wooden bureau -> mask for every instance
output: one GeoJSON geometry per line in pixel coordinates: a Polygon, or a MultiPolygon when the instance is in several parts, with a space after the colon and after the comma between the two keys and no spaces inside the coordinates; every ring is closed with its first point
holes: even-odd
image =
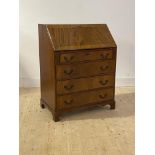
{"type": "Polygon", "coordinates": [[[109,104],[111,109],[115,109],[115,103],[114,99],[115,89],[115,82],[116,60],[117,47],[108,28],[106,24],[85,24],[81,25],[77,24],[73,25],[62,25],[38,24],[39,32],[39,45],[40,67],[41,89],[41,97],[40,104],[42,108],[48,107],[52,112],[54,121],[58,121],[60,116],[64,113],[77,109],[99,105],[105,105],[109,104]]]}

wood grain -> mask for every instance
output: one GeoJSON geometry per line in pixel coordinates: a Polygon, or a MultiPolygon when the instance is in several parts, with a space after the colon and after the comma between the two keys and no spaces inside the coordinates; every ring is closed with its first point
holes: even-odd
{"type": "Polygon", "coordinates": [[[108,60],[110,61],[99,61],[86,63],[76,64],[61,65],[57,65],[56,68],[56,76],[58,80],[61,80],[75,78],[85,77],[94,76],[107,73],[113,73],[115,70],[115,64],[113,60],[108,60]]]}
{"type": "Polygon", "coordinates": [[[56,110],[55,101],[56,103],[56,88],[55,83],[56,85],[55,78],[55,62],[53,48],[52,48],[50,40],[48,38],[48,34],[46,28],[46,26],[40,24],[39,26],[38,24],[39,36],[39,49],[40,67],[40,75],[41,93],[41,97],[40,101],[41,107],[42,107],[46,106],[44,104],[46,103],[53,113],[54,116],[56,116],[55,112],[56,110]],[[52,73],[51,71],[52,69],[52,73]]]}
{"type": "Polygon", "coordinates": [[[63,113],[74,110],[78,110],[79,108],[83,108],[100,104],[103,105],[109,104],[111,107],[111,109],[115,109],[115,103],[114,99],[115,89],[115,82],[116,60],[117,47],[108,28],[106,24],[90,24],[60,25],[42,24],[38,24],[39,32],[39,46],[40,68],[41,90],[41,97],[40,102],[41,108],[48,107],[53,114],[54,121],[59,121],[59,116],[63,113]],[[69,106],[66,111],[66,108],[63,104],[64,102],[69,103],[74,102],[69,99],[74,97],[76,98],[75,106],[69,106]],[[96,93],[102,88],[104,88],[102,91],[106,93],[107,96],[103,96],[106,94],[100,94],[96,93]],[[79,101],[78,96],[80,95],[81,101],[79,101]],[[98,97],[102,98],[102,102],[98,98],[98,97]],[[82,91],[85,95],[81,95],[82,91]],[[90,93],[91,90],[94,93],[90,93]]]}
{"type": "Polygon", "coordinates": [[[57,84],[57,94],[65,94],[75,92],[90,90],[99,88],[108,87],[114,87],[114,76],[110,75],[106,75],[104,76],[98,76],[85,78],[75,79],[68,80],[62,81],[58,81],[57,84]]]}
{"type": "Polygon", "coordinates": [[[71,63],[84,61],[88,61],[103,60],[108,60],[113,58],[113,50],[109,49],[103,49],[97,50],[98,49],[94,50],[82,50],[77,53],[76,52],[61,54],[59,60],[61,62],[57,62],[62,64],[65,63],[71,63]]]}
{"type": "Polygon", "coordinates": [[[113,88],[110,88],[106,89],[101,89],[93,91],[89,91],[78,93],[71,94],[67,95],[59,96],[57,98],[57,104],[59,109],[62,109],[72,107],[78,107],[82,105],[86,105],[95,103],[99,102],[103,102],[108,100],[112,100],[114,96],[113,92],[113,88]]]}
{"type": "Polygon", "coordinates": [[[74,24],[69,25],[65,24],[67,25],[47,25],[51,38],[52,41],[54,46],[54,50],[56,51],[69,50],[88,49],[97,48],[116,47],[116,45],[112,36],[106,24],[74,24]]]}

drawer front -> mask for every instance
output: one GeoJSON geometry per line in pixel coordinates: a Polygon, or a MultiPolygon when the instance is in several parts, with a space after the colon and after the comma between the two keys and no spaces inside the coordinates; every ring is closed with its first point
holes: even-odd
{"type": "Polygon", "coordinates": [[[56,72],[57,78],[58,80],[69,79],[73,78],[84,77],[98,75],[106,73],[113,73],[115,70],[115,62],[114,60],[110,60],[108,61],[102,61],[85,63],[74,64],[64,65],[57,65],[56,68],[56,72]]]}
{"type": "Polygon", "coordinates": [[[111,50],[98,50],[90,51],[84,50],[86,51],[78,52],[77,54],[77,52],[65,54],[61,54],[60,57],[60,63],[70,63],[84,61],[102,60],[108,60],[113,58],[113,51],[111,50]]]}
{"type": "Polygon", "coordinates": [[[108,88],[110,89],[103,89],[92,91],[83,92],[79,93],[75,93],[67,95],[58,96],[57,99],[57,103],[58,109],[64,109],[74,107],[76,107],[89,104],[90,106],[91,102],[93,105],[93,103],[97,103],[109,100],[112,100],[114,96],[114,89],[112,88],[108,88]]]}
{"type": "Polygon", "coordinates": [[[114,76],[112,75],[107,75],[103,76],[99,76],[86,78],[74,79],[62,81],[58,81],[57,84],[57,94],[64,94],[74,92],[88,90],[92,89],[105,87],[114,86],[114,76]]]}

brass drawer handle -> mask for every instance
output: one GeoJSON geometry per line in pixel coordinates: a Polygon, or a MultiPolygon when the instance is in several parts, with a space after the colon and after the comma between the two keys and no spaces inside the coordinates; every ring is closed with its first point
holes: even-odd
{"type": "Polygon", "coordinates": [[[107,59],[109,55],[109,53],[103,54],[102,52],[100,55],[102,59],[107,59]]]}
{"type": "Polygon", "coordinates": [[[107,97],[107,93],[103,94],[105,95],[99,95],[99,98],[104,99],[107,97]]]}
{"type": "Polygon", "coordinates": [[[69,58],[68,59],[65,55],[64,57],[65,61],[68,62],[72,61],[74,58],[74,56],[72,56],[69,58]]]}
{"type": "Polygon", "coordinates": [[[103,68],[103,66],[100,66],[100,70],[102,71],[106,71],[109,67],[108,65],[103,68]]]}
{"type": "Polygon", "coordinates": [[[66,70],[64,70],[64,73],[68,75],[69,75],[73,73],[73,69],[72,69],[68,71],[66,70]]]}
{"type": "Polygon", "coordinates": [[[108,80],[105,80],[104,83],[101,79],[99,82],[99,83],[104,86],[105,85],[108,83],[108,80]]]}
{"type": "Polygon", "coordinates": [[[68,105],[72,104],[74,100],[72,99],[69,101],[64,101],[65,104],[68,105]]]}
{"type": "Polygon", "coordinates": [[[71,90],[74,86],[75,85],[71,85],[69,86],[65,85],[64,88],[67,90],[71,90]]]}

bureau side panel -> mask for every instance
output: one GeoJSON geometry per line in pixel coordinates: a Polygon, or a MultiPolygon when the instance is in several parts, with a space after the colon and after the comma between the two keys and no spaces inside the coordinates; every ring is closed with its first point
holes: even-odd
{"type": "Polygon", "coordinates": [[[114,84],[114,101],[115,99],[115,95],[116,83],[116,69],[117,57],[117,45],[115,49],[114,47],[115,60],[114,58],[115,62],[115,70],[114,79],[115,77],[114,84]]]}
{"type": "Polygon", "coordinates": [[[39,33],[39,48],[40,66],[40,76],[41,94],[41,98],[48,106],[52,111],[55,111],[55,72],[54,57],[54,53],[51,42],[50,41],[46,27],[46,25],[42,25],[40,24],[38,25],[39,33]]]}

